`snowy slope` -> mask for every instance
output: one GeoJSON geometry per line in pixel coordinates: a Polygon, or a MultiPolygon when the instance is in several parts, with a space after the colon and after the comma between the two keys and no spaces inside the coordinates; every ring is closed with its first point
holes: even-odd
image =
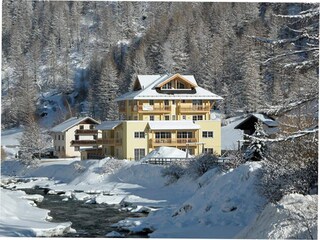
{"type": "Polygon", "coordinates": [[[269,203],[256,220],[237,236],[239,238],[251,238],[274,239],[284,238],[289,239],[317,239],[317,201],[318,195],[309,195],[305,196],[298,194],[290,194],[282,198],[278,204],[269,203]]]}
{"type": "Polygon", "coordinates": [[[224,174],[215,169],[209,171],[200,178],[196,180],[197,188],[190,198],[176,208],[167,208],[153,213],[136,227],[134,220],[132,226],[128,221],[120,223],[129,226],[129,230],[135,230],[148,228],[156,230],[149,236],[159,238],[182,238],[186,237],[205,238],[233,238],[244,228],[255,219],[257,215],[261,210],[266,200],[258,194],[255,185],[260,166],[258,163],[248,163],[232,171],[224,174]]]}

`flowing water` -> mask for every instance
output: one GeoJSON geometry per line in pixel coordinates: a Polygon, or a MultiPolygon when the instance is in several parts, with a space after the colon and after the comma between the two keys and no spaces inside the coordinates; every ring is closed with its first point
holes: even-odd
{"type": "Polygon", "coordinates": [[[148,233],[132,234],[119,230],[110,226],[128,217],[145,217],[147,214],[139,213],[133,213],[122,211],[115,207],[110,206],[106,204],[87,204],[83,201],[76,200],[62,201],[63,197],[59,195],[47,195],[43,189],[23,189],[28,194],[40,194],[44,196],[43,202],[37,203],[37,207],[50,210],[49,215],[53,218],[51,222],[64,222],[68,221],[72,222],[72,228],[76,230],[76,233],[68,233],[62,237],[96,237],[103,238],[108,232],[116,231],[122,234],[127,238],[146,238],[148,233]]]}

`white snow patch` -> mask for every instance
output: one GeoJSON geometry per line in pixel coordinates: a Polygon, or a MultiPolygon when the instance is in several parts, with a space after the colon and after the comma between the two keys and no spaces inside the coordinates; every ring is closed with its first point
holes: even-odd
{"type": "Polygon", "coordinates": [[[268,203],[262,213],[258,216],[256,220],[239,234],[236,238],[250,238],[273,239],[317,239],[317,201],[318,195],[309,195],[305,196],[298,194],[291,194],[283,197],[278,204],[268,203]]]}
{"type": "Polygon", "coordinates": [[[153,158],[186,158],[186,152],[176,148],[170,147],[159,147],[152,151],[147,155],[143,158],[140,160],[144,161],[153,158]]]}
{"type": "Polygon", "coordinates": [[[30,205],[29,201],[22,198],[26,198],[26,194],[21,191],[14,191],[6,190],[1,188],[1,200],[0,211],[1,215],[0,222],[0,237],[45,237],[58,236],[68,232],[72,231],[71,226],[71,222],[61,223],[51,223],[47,221],[48,217],[48,210],[40,209],[30,205]]]}

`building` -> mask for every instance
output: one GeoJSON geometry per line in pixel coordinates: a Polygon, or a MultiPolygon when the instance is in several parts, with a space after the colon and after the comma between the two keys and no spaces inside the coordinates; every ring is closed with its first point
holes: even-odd
{"type": "Polygon", "coordinates": [[[89,117],[73,117],[57,125],[50,130],[53,139],[54,149],[54,155],[60,157],[78,157],[81,155],[80,151],[84,149],[97,148],[98,146],[96,142],[99,136],[99,132],[96,128],[99,122],[89,117]]]}
{"type": "Polygon", "coordinates": [[[184,150],[193,155],[197,155],[204,152],[221,154],[221,124],[220,119],[211,120],[210,113],[217,100],[221,100],[221,97],[211,92],[200,87],[192,75],[185,75],[176,74],[172,75],[138,75],[133,87],[133,91],[127,93],[114,100],[118,102],[121,121],[112,121],[104,122],[96,128],[102,131],[102,138],[98,140],[98,144],[102,144],[103,153],[107,156],[112,156],[119,158],[133,159],[137,160],[143,157],[157,147],[166,146],[175,147],[184,150]]]}
{"type": "Polygon", "coordinates": [[[80,119],[72,118],[52,129],[55,149],[58,156],[79,156],[83,159],[105,157],[109,156],[121,159],[132,159],[139,160],[156,148],[163,146],[175,147],[193,155],[198,155],[204,152],[221,154],[221,123],[220,118],[212,117],[211,111],[214,107],[217,100],[221,100],[221,97],[200,87],[192,75],[185,75],[176,74],[172,75],[138,75],[132,90],[114,100],[118,103],[120,115],[118,121],[105,121],[100,124],[95,120],[88,117],[80,119]]]}
{"type": "Polygon", "coordinates": [[[250,140],[248,136],[245,135],[253,135],[256,129],[255,130],[255,125],[258,121],[262,123],[263,128],[266,134],[267,134],[271,137],[278,132],[279,128],[279,124],[275,119],[268,116],[264,114],[255,113],[248,115],[248,117],[247,117],[237,125],[233,128],[243,130],[244,134],[244,139],[241,141],[243,142],[242,149],[245,150],[248,146],[250,144],[250,140]]]}

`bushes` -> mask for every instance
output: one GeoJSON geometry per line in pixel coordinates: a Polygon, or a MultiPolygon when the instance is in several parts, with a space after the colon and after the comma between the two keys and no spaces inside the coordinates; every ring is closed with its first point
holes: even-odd
{"type": "Polygon", "coordinates": [[[188,176],[196,178],[202,175],[209,170],[213,168],[218,167],[218,159],[217,155],[203,154],[194,159],[187,163],[177,161],[172,164],[168,167],[163,169],[162,172],[162,176],[168,178],[168,180],[167,184],[170,184],[175,182],[183,176],[188,176]]]}
{"type": "Polygon", "coordinates": [[[215,167],[218,167],[218,159],[217,155],[203,154],[191,161],[190,162],[188,167],[188,171],[190,175],[195,175],[193,176],[197,177],[201,176],[209,170],[215,167]]]}

